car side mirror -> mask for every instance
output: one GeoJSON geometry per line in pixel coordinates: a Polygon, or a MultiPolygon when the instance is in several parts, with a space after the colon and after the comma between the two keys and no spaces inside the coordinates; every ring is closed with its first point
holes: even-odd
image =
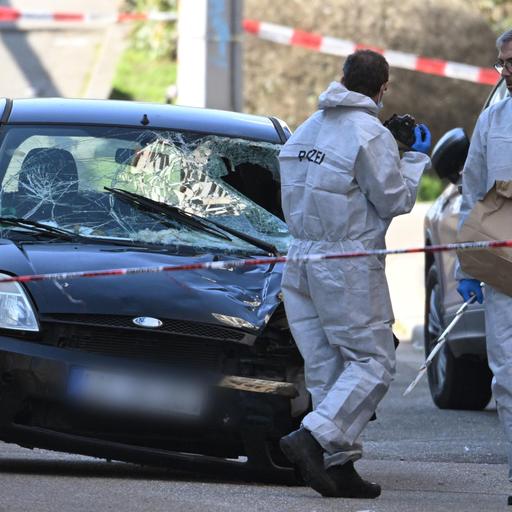
{"type": "Polygon", "coordinates": [[[455,184],[458,182],[462,170],[468,153],[470,142],[468,137],[464,129],[459,127],[446,132],[437,143],[433,149],[431,158],[432,164],[436,172],[441,179],[446,179],[455,184]]]}

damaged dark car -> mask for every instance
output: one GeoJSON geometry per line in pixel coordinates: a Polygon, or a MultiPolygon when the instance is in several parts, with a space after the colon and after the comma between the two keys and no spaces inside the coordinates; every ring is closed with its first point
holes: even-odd
{"type": "MultiPolygon", "coordinates": [[[[262,475],[270,480],[294,478],[278,448],[278,438],[297,427],[309,407],[300,357],[289,331],[280,294],[282,264],[229,268],[34,282],[0,283],[0,441],[143,464],[156,464],[183,471],[221,466],[229,471],[262,475]]],[[[286,253],[289,235],[280,210],[277,154],[290,132],[278,119],[199,109],[115,101],[41,100],[1,100],[0,165],[0,277],[153,266],[253,258],[286,253]]]]}

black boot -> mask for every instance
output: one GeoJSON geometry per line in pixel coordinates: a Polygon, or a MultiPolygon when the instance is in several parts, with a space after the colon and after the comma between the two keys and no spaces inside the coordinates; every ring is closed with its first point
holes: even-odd
{"type": "Polygon", "coordinates": [[[336,482],[337,492],[334,497],[369,499],[377,498],[381,493],[381,489],[380,485],[366,481],[359,475],[354,467],[353,462],[350,461],[341,466],[334,466],[327,469],[327,474],[336,482]]]}
{"type": "Polygon", "coordinates": [[[324,465],[323,452],[322,448],[307,429],[301,428],[287,435],[280,440],[280,445],[281,449],[290,462],[297,466],[305,483],[324,496],[335,496],[337,492],[337,485],[335,480],[328,475],[324,465]]]}

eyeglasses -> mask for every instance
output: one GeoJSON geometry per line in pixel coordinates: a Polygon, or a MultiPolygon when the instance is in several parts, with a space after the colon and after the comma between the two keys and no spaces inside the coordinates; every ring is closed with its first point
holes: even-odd
{"type": "Polygon", "coordinates": [[[508,60],[504,61],[498,60],[494,65],[494,67],[498,73],[502,73],[505,68],[507,72],[512,73],[512,60],[508,60]]]}

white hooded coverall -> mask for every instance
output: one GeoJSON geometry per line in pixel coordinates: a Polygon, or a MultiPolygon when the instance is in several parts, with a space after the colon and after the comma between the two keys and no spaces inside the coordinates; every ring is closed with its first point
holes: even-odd
{"type": "MultiPolygon", "coordinates": [[[[459,217],[459,230],[477,201],[483,198],[497,180],[512,181],[512,98],[508,97],[483,111],[480,116],[474,130],[468,155],[462,175],[462,200],[459,217]]],[[[494,376],[492,385],[493,395],[497,403],[498,412],[508,441],[509,477],[512,481],[512,297],[504,294],[487,285],[485,289],[485,319],[488,362],[494,376]]],[[[457,279],[470,278],[457,266],[456,275],[457,279]]]]}
{"type": "MultiPolygon", "coordinates": [[[[406,152],[400,161],[396,140],[377,118],[379,108],[369,97],[348,90],[338,82],[333,82],[319,98],[319,110],[301,125],[280,151],[280,160],[283,212],[294,239],[288,253],[290,257],[385,247],[385,234],[392,218],[412,210],[421,174],[431,163],[427,156],[417,152],[406,152]]],[[[303,425],[324,448],[327,468],[361,458],[362,448],[357,439],[386,392],[394,374],[395,358],[392,325],[394,320],[382,258],[372,257],[287,264],[283,278],[284,303],[292,334],[304,359],[306,384],[312,398],[313,411],[304,417],[303,425]]]]}

